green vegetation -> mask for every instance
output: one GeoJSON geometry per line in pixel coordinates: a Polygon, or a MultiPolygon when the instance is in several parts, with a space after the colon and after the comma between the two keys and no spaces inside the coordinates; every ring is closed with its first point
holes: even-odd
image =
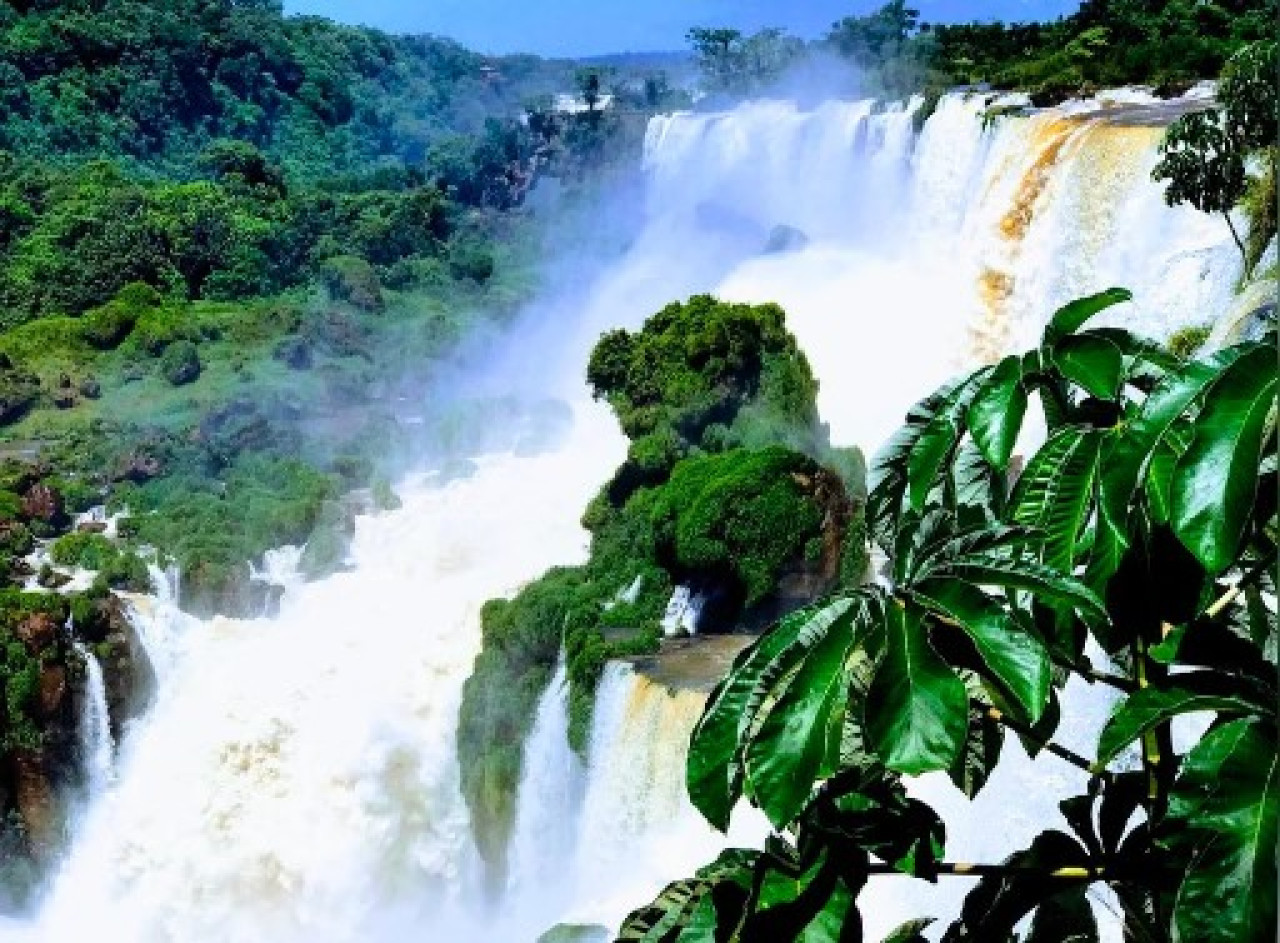
{"type": "Polygon", "coordinates": [[[1243,258],[1248,279],[1276,232],[1278,133],[1280,126],[1280,95],[1275,84],[1280,65],[1279,45],[1275,41],[1255,43],[1240,49],[1226,64],[1218,87],[1218,105],[1183,116],[1168,126],[1161,148],[1162,159],[1153,170],[1154,179],[1167,182],[1165,198],[1170,205],[1188,203],[1203,212],[1222,215],[1243,258]],[[1241,238],[1230,215],[1242,202],[1249,225],[1245,240],[1241,238]],[[1260,172],[1251,176],[1250,170],[1256,167],[1260,172]]]}
{"type": "Polygon", "coordinates": [[[1043,106],[1102,87],[1146,83],[1168,94],[1180,93],[1196,81],[1216,74],[1242,44],[1272,38],[1278,10],[1274,0],[1086,0],[1074,14],[1053,22],[929,24],[903,0],[891,0],[871,13],[842,18],[822,40],[807,44],[771,29],[746,38],[736,30],[699,28],[689,32],[707,92],[740,95],[752,93],[815,54],[832,53],[855,66],[854,87],[859,94],[897,100],[916,93],[931,95],[954,85],[988,84],[991,88],[1029,91],[1036,105],[1043,106]]]}
{"type": "MultiPolygon", "coordinates": [[[[777,830],[763,851],[731,850],[627,919],[620,941],[860,939],[859,896],[871,880],[976,880],[945,940],[1011,940],[1030,917],[1029,941],[1099,938],[1088,893],[1097,881],[1114,891],[1127,940],[1220,942],[1271,940],[1277,923],[1275,850],[1280,809],[1275,620],[1262,599],[1276,590],[1276,334],[1188,362],[1120,329],[1084,329],[1091,317],[1131,295],[1115,289],[1071,303],[1051,317],[1039,347],[953,381],[917,404],[874,464],[867,522],[889,561],[886,581],[844,591],[779,621],[744,652],[710,698],[692,738],[687,767],[689,796],[710,823],[723,830],[742,797],[763,809],[777,830]],[[1060,801],[1065,828],[1047,828],[1000,863],[945,860],[946,825],[932,808],[907,794],[903,777],[944,770],[963,793],[973,797],[993,774],[1010,731],[1038,763],[1075,766],[1081,791],[1060,801]],[[1119,696],[1090,759],[1053,743],[1058,727],[1073,722],[1059,694],[1071,678],[1114,688],[1119,696]],[[1047,438],[1016,475],[1011,456],[1033,395],[1043,407],[1047,438]],[[1205,714],[1211,723],[1178,751],[1170,731],[1175,717],[1205,714]],[[1090,642],[1107,654],[1108,665],[1089,664],[1090,642]],[[1137,743],[1141,767],[1117,759],[1137,743]]],[[[921,941],[926,918],[903,925],[890,939],[921,941]]]]}
{"type": "Polygon", "coordinates": [[[491,600],[482,611],[483,648],[464,690],[458,744],[463,786],[480,846],[495,878],[500,875],[519,779],[523,743],[561,650],[568,662],[571,746],[580,751],[586,747],[596,686],[607,659],[656,651],[662,632],[661,621],[674,587],[683,584],[706,596],[700,631],[732,631],[801,605],[841,580],[847,558],[860,575],[866,551],[855,542],[864,491],[861,455],[829,448],[815,409],[817,384],[777,305],[749,306],[699,296],[656,313],[639,332],[612,331],[601,338],[590,359],[587,376],[597,395],[607,398],[631,444],[627,459],[584,513],[583,523],[592,535],[590,559],[584,566],[554,569],[509,600],[491,600]]]}

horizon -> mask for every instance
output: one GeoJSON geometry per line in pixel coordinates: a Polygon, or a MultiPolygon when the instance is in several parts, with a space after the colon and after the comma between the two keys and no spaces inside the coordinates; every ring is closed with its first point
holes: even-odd
{"type": "MultiPolygon", "coordinates": [[[[670,54],[688,50],[685,35],[691,27],[706,25],[733,27],[748,32],[776,26],[804,39],[817,39],[842,17],[868,14],[882,5],[881,0],[810,0],[806,3],[781,5],[774,0],[653,0],[642,9],[629,8],[625,17],[589,0],[554,0],[513,10],[501,0],[433,0],[429,6],[404,0],[366,0],[355,13],[343,0],[285,0],[286,14],[323,16],[342,23],[372,27],[399,34],[429,34],[451,39],[482,53],[492,55],[531,54],[549,58],[577,59],[630,54],[670,54]],[[565,22],[575,24],[571,31],[564,30],[565,22]]],[[[1076,11],[1079,0],[918,0],[922,21],[931,23],[1049,21],[1076,11]]]]}

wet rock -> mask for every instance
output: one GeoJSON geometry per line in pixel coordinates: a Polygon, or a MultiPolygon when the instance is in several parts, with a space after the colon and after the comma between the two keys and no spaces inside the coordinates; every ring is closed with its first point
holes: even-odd
{"type": "Polygon", "coordinates": [[[201,375],[202,365],[195,345],[191,341],[179,340],[167,347],[161,357],[160,372],[172,386],[183,386],[196,381],[201,375]]]}
{"type": "Polygon", "coordinates": [[[59,623],[47,613],[37,612],[29,615],[20,621],[15,628],[14,633],[32,655],[37,654],[56,642],[59,630],[59,623]]]}
{"type": "Polygon", "coordinates": [[[61,823],[58,813],[48,762],[42,750],[18,749],[12,752],[10,760],[10,781],[16,808],[23,821],[29,841],[30,854],[39,862],[47,861],[56,853],[61,823]]]}
{"type": "Polygon", "coordinates": [[[273,358],[294,370],[302,371],[311,369],[313,365],[313,355],[311,346],[303,339],[299,337],[286,337],[277,343],[273,351],[273,358]]]}
{"type": "Polygon", "coordinates": [[[40,522],[55,528],[65,526],[69,521],[62,496],[56,489],[39,481],[30,487],[22,497],[22,513],[26,519],[40,522]]]}
{"type": "Polygon", "coordinates": [[[68,686],[66,668],[60,664],[44,666],[40,675],[37,708],[37,715],[44,720],[55,719],[65,704],[68,686]]]}
{"type": "Polygon", "coordinates": [[[87,399],[95,400],[100,398],[101,394],[101,386],[98,380],[92,376],[88,376],[81,381],[78,388],[81,395],[87,399]]]}
{"type": "Polygon", "coordinates": [[[38,378],[28,372],[12,367],[0,369],[0,424],[13,422],[21,418],[35,402],[39,395],[40,389],[38,378]]]}
{"type": "Polygon", "coordinates": [[[71,582],[72,577],[55,570],[46,564],[40,568],[37,578],[37,585],[51,591],[59,590],[71,582]]]}
{"type": "Polygon", "coordinates": [[[53,402],[56,408],[63,410],[72,409],[77,405],[78,399],[75,392],[70,389],[58,389],[53,396],[53,402]]]}
{"type": "Polygon", "coordinates": [[[68,390],[72,389],[73,385],[72,378],[67,373],[63,372],[59,376],[57,385],[59,389],[68,390]]]}
{"type": "Polygon", "coordinates": [[[148,451],[141,449],[137,449],[126,453],[117,460],[116,466],[112,474],[112,481],[128,481],[140,484],[160,476],[165,469],[160,459],[148,451]]]}
{"type": "Polygon", "coordinates": [[[106,532],[108,528],[107,523],[102,521],[85,521],[77,524],[76,531],[83,533],[90,533],[101,534],[106,532]]]}

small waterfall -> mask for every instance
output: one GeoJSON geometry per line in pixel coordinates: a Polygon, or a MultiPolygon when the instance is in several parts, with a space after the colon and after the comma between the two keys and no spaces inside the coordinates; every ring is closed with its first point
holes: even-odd
{"type": "Polygon", "coordinates": [[[570,888],[567,882],[551,882],[548,877],[562,872],[566,861],[571,860],[582,793],[584,773],[580,759],[568,746],[569,715],[567,658],[562,650],[553,678],[539,701],[535,722],[525,745],[514,829],[510,843],[507,908],[517,912],[522,925],[546,927],[565,904],[570,888]]]}
{"type": "Polygon", "coordinates": [[[671,637],[683,633],[691,635],[696,634],[701,612],[705,602],[704,596],[694,593],[688,586],[677,586],[669,601],[661,621],[661,626],[666,636],[671,637]]]}
{"type": "MultiPolygon", "coordinates": [[[[630,910],[649,900],[668,880],[689,874],[714,857],[727,840],[712,829],[690,803],[685,790],[685,759],[689,737],[705,703],[705,694],[690,690],[671,690],[636,673],[629,664],[616,662],[607,665],[598,690],[591,736],[586,790],[574,866],[576,877],[575,903],[566,921],[616,927],[630,910]]],[[[735,819],[728,842],[746,846],[759,846],[769,829],[761,814],[745,809],[735,819]]]]}
{"type": "Polygon", "coordinates": [[[91,799],[100,796],[113,780],[115,746],[113,741],[104,678],[100,663],[87,646],[78,641],[72,645],[82,661],[86,673],[82,707],[79,722],[81,753],[87,792],[91,799]]]}

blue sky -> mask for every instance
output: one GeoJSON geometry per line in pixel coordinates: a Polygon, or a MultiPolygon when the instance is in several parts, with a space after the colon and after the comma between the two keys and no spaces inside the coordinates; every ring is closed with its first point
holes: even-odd
{"type": "MultiPolygon", "coordinates": [[[[804,37],[816,37],[842,16],[876,9],[884,0],[358,0],[285,0],[286,12],[319,14],[343,22],[366,24],[397,32],[427,32],[451,37],[476,50],[491,53],[519,52],[574,56],[612,52],[684,49],[683,35],[693,25],[727,25],[749,30],[778,25],[804,37]]],[[[1079,0],[916,0],[925,20],[944,22],[996,19],[1010,20],[1051,19],[1077,9],[1079,0]]]]}

